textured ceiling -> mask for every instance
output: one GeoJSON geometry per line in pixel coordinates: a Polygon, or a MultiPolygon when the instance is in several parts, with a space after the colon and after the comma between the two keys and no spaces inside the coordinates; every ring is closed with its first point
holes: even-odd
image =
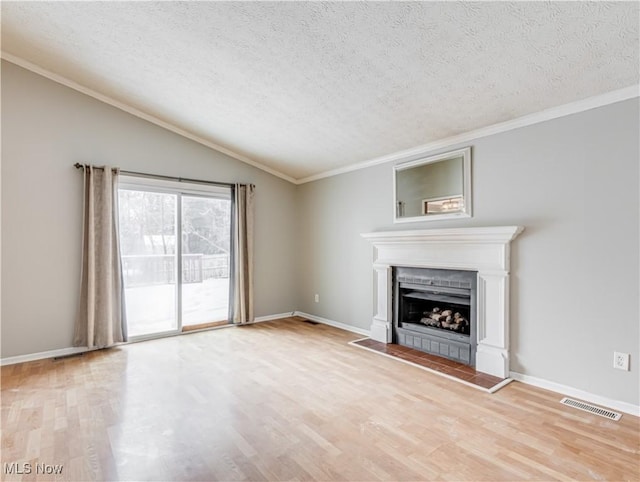
{"type": "Polygon", "coordinates": [[[638,3],[534,2],[441,3],[361,2],[2,2],[2,50],[297,179],[375,158],[563,104],[639,83],[638,3]]]}

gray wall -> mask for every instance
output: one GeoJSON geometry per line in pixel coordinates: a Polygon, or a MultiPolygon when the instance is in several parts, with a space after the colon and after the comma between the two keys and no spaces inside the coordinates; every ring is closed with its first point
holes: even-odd
{"type": "Polygon", "coordinates": [[[372,248],[359,233],[380,230],[475,226],[522,225],[527,229],[514,243],[512,253],[511,370],[634,404],[639,404],[638,362],[640,358],[639,307],[639,101],[631,100],[473,141],[472,162],[474,218],[462,220],[393,225],[392,164],[386,164],[298,186],[300,248],[298,263],[298,308],[302,311],[368,330],[373,312],[372,248]],[[612,369],[613,351],[631,353],[631,372],[612,369]],[[314,293],[320,294],[320,303],[314,303],[314,293]]]}
{"type": "Polygon", "coordinates": [[[296,187],[285,181],[65,87],[6,62],[2,63],[2,357],[40,352],[71,346],[79,280],[82,174],[72,166],[76,162],[117,165],[122,169],[193,178],[256,184],[255,302],[256,316],[290,312],[296,308],[294,277],[296,187]]]}

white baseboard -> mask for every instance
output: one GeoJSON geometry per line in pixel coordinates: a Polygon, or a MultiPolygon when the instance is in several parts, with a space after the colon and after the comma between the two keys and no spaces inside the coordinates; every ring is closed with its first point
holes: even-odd
{"type": "Polygon", "coordinates": [[[66,348],[36,353],[3,358],[0,359],[0,366],[10,365],[20,363],[65,356],[87,352],[93,350],[86,347],[69,347],[66,348]]]}
{"type": "Polygon", "coordinates": [[[303,317],[313,321],[331,326],[362,335],[366,336],[370,336],[369,330],[364,329],[351,326],[344,323],[339,322],[331,320],[299,311],[295,311],[295,316],[303,317]]]}
{"type": "Polygon", "coordinates": [[[295,312],[291,311],[289,312],[258,317],[255,317],[253,322],[251,323],[256,323],[275,320],[289,317],[294,316],[295,312]]]}
{"type": "Polygon", "coordinates": [[[523,383],[552,391],[564,395],[580,399],[591,403],[623,412],[635,416],[640,417],[640,406],[608,398],[558,383],[535,377],[514,372],[510,372],[510,377],[515,380],[523,383]]]}

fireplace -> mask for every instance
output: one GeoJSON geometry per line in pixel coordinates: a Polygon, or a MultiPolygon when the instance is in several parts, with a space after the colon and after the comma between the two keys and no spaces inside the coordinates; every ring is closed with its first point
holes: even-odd
{"type": "MultiPolygon", "coordinates": [[[[431,327],[425,323],[394,327],[394,274],[401,268],[424,268],[470,272],[475,278],[475,302],[470,300],[469,310],[470,324],[469,343],[475,346],[475,370],[506,379],[509,375],[509,357],[510,243],[524,229],[520,226],[491,227],[457,228],[378,232],[361,234],[373,244],[373,315],[370,332],[371,339],[388,344],[399,338],[400,330],[412,328],[412,332],[405,335],[404,343],[423,344],[424,337],[415,334],[431,327]]],[[[439,330],[428,334],[455,341],[456,333],[439,330]]],[[[469,363],[473,363],[473,349],[469,348],[469,363]]],[[[413,308],[417,313],[420,309],[424,313],[428,308],[413,308]]],[[[443,306],[430,306],[436,309],[445,310],[443,306]]],[[[458,312],[462,315],[463,307],[458,307],[458,312]]],[[[446,288],[456,288],[454,279],[454,285],[446,288]]]]}
{"type": "Polygon", "coordinates": [[[392,341],[398,344],[454,360],[475,367],[476,341],[476,298],[477,272],[473,271],[423,268],[395,267],[393,271],[393,332],[392,341]]]}

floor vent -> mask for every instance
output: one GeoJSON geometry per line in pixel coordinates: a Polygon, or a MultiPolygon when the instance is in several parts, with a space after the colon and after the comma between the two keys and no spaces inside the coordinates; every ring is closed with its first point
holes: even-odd
{"type": "Polygon", "coordinates": [[[600,407],[583,402],[565,397],[561,401],[562,404],[581,410],[595,414],[606,418],[612,420],[616,421],[620,420],[622,415],[616,412],[601,408],[600,407]]]}

